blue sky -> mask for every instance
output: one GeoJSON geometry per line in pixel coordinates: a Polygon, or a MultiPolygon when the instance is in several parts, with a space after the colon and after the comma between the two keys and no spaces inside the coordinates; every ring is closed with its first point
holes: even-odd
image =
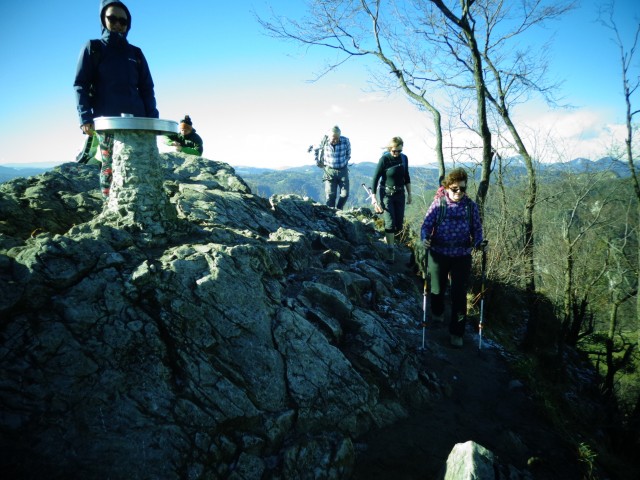
{"type": "MultiPolygon", "coordinates": [[[[143,49],[153,74],[160,118],[177,120],[188,113],[205,142],[205,157],[237,165],[278,168],[312,163],[305,149],[335,123],[352,142],[354,162],[376,161],[389,138],[398,135],[405,139],[405,149],[413,165],[435,162],[430,118],[413,107],[404,96],[374,93],[367,82],[368,64],[355,60],[314,83],[309,83],[331,53],[318,48],[309,50],[265,36],[253,13],[266,14],[269,8],[293,18],[305,13],[305,2],[288,0],[238,0],[231,2],[193,0],[189,2],[134,0],[126,2],[133,15],[129,41],[143,49]]],[[[78,127],[72,83],[80,50],[88,39],[101,36],[97,0],[69,0],[62,4],[45,0],[9,3],[4,8],[7,21],[0,33],[0,164],[72,161],[84,140],[78,127]]],[[[599,0],[585,0],[560,23],[553,24],[540,38],[556,33],[551,52],[553,77],[565,81],[560,92],[565,102],[576,107],[570,110],[552,110],[536,101],[518,108],[514,113],[522,132],[531,132],[530,149],[544,160],[567,160],[579,156],[595,159],[607,154],[611,144],[621,143],[624,110],[620,75],[619,52],[611,40],[611,33],[595,22],[599,0]],[[548,134],[553,137],[552,149],[546,139],[548,134]]],[[[640,18],[640,3],[635,0],[617,0],[616,21],[628,43],[640,18]]]]}

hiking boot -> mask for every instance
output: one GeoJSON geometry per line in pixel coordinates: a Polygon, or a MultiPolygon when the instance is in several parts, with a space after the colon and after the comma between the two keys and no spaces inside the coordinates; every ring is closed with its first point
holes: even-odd
{"type": "Polygon", "coordinates": [[[457,347],[462,347],[463,345],[463,338],[459,336],[454,335],[450,335],[450,342],[452,346],[457,347]]]}
{"type": "Polygon", "coordinates": [[[388,247],[387,256],[387,263],[392,264],[395,262],[395,251],[393,247],[388,247]]]}

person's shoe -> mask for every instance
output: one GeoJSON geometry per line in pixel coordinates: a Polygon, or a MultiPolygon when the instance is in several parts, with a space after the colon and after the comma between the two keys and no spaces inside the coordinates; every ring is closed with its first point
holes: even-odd
{"type": "Polygon", "coordinates": [[[457,347],[462,347],[463,345],[463,338],[459,336],[453,335],[451,335],[450,338],[450,342],[452,346],[457,347]]]}
{"type": "Polygon", "coordinates": [[[387,263],[392,264],[395,262],[395,252],[393,247],[391,246],[392,247],[388,247],[387,256],[387,263]]]}
{"type": "Polygon", "coordinates": [[[444,321],[444,314],[436,315],[437,314],[432,314],[432,319],[434,323],[443,323],[444,321]]]}

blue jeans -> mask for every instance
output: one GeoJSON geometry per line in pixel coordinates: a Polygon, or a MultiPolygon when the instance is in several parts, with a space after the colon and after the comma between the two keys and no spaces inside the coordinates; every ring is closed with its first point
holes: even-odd
{"type": "Polygon", "coordinates": [[[329,167],[325,167],[323,178],[325,189],[326,205],[333,208],[334,207],[340,210],[344,207],[349,195],[349,182],[348,167],[346,166],[340,169],[336,169],[329,167]]]}

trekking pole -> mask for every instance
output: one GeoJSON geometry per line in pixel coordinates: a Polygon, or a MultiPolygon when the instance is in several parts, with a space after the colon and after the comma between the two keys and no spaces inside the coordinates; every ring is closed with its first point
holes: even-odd
{"type": "Polygon", "coordinates": [[[368,195],[366,199],[366,200],[370,200],[372,205],[375,205],[376,201],[375,195],[374,194],[371,189],[367,187],[364,183],[362,183],[362,187],[364,188],[368,195]]]}
{"type": "Polygon", "coordinates": [[[423,310],[422,333],[422,346],[419,350],[424,351],[425,349],[426,327],[428,319],[428,311],[430,307],[428,300],[429,289],[429,285],[428,281],[429,279],[428,264],[429,248],[425,248],[425,260],[423,298],[423,310]]]}
{"type": "Polygon", "coordinates": [[[483,241],[480,245],[482,249],[481,270],[481,281],[480,304],[479,333],[479,351],[482,347],[482,334],[484,315],[484,303],[485,291],[486,269],[486,260],[487,256],[486,251],[487,241],[483,241]]]}

